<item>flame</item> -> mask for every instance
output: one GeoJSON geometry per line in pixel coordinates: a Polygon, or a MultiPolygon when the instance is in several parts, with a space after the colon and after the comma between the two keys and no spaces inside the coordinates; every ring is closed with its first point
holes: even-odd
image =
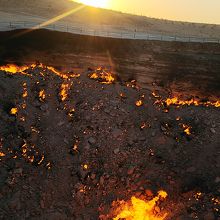
{"type": "Polygon", "coordinates": [[[39,92],[39,97],[40,101],[44,102],[43,101],[45,100],[46,96],[45,90],[44,89],[39,92]]]}
{"type": "Polygon", "coordinates": [[[27,74],[25,71],[29,69],[39,68],[46,69],[50,70],[52,72],[56,75],[64,79],[72,78],[76,78],[80,77],[80,74],[74,73],[63,73],[54,68],[55,67],[43,65],[42,63],[38,63],[40,64],[35,64],[19,66],[15,64],[8,64],[4,66],[0,66],[0,71],[4,71],[9,73],[12,74],[16,74],[18,73],[23,75],[27,75],[29,76],[31,74],[27,74]]]}
{"type": "Polygon", "coordinates": [[[61,84],[61,86],[60,93],[59,93],[61,101],[65,101],[66,100],[68,96],[68,92],[70,89],[72,85],[72,81],[71,83],[69,82],[65,82],[61,84]]]}
{"type": "Polygon", "coordinates": [[[24,84],[23,82],[23,92],[22,97],[25,98],[28,96],[27,85],[26,81],[24,84]]]}
{"type": "Polygon", "coordinates": [[[191,129],[192,127],[185,124],[182,124],[182,126],[184,130],[185,134],[190,135],[191,135],[191,129]]]}
{"type": "Polygon", "coordinates": [[[75,112],[75,109],[73,107],[71,110],[70,108],[69,114],[68,112],[69,117],[73,117],[75,112]]]}
{"type": "Polygon", "coordinates": [[[84,170],[86,170],[90,167],[86,164],[83,164],[82,166],[84,170]]]}
{"type": "Polygon", "coordinates": [[[12,115],[16,115],[18,113],[18,109],[16,108],[12,108],[10,111],[11,116],[12,115]]]}
{"type": "Polygon", "coordinates": [[[135,103],[137,107],[139,107],[143,105],[143,101],[141,100],[137,100],[139,101],[135,101],[137,102],[135,103]]]}
{"type": "Polygon", "coordinates": [[[6,155],[2,152],[0,152],[0,157],[4,157],[6,155]]]}
{"type": "Polygon", "coordinates": [[[179,106],[183,106],[185,105],[190,106],[194,105],[195,106],[200,106],[200,105],[208,107],[209,106],[213,106],[219,108],[220,106],[220,101],[208,101],[204,102],[193,99],[193,98],[189,100],[181,100],[176,97],[172,98],[169,98],[165,100],[166,105],[168,106],[172,105],[179,106]]]}
{"type": "Polygon", "coordinates": [[[28,69],[29,69],[29,67],[25,65],[23,66],[18,66],[14,64],[8,64],[4,66],[0,66],[0,70],[3,71],[8,72],[12,74],[20,73],[26,75],[28,75],[24,72],[28,69]]]}
{"type": "Polygon", "coordinates": [[[49,66],[45,67],[56,75],[64,79],[75,78],[81,77],[80,76],[80,74],[72,73],[67,74],[69,73],[63,73],[59,71],[53,67],[49,66]]]}
{"type": "Polygon", "coordinates": [[[98,81],[103,84],[110,84],[114,83],[114,82],[116,79],[114,75],[110,72],[106,70],[101,67],[98,67],[94,72],[89,74],[88,76],[90,79],[94,79],[98,81]]]}
{"type": "Polygon", "coordinates": [[[140,129],[142,129],[142,130],[146,128],[150,128],[152,126],[148,123],[144,122],[140,125],[140,129]]]}
{"type": "MultiPolygon", "coordinates": [[[[157,202],[161,199],[165,199],[167,197],[167,193],[164,191],[159,191],[157,196],[151,200],[149,201],[145,201],[137,198],[133,196],[130,202],[121,201],[120,204],[119,208],[117,208],[116,212],[118,213],[117,216],[112,220],[118,220],[122,219],[127,220],[164,220],[167,215],[167,213],[163,214],[162,216],[157,214],[155,214],[155,210],[157,202]]],[[[114,203],[113,201],[113,205],[114,207],[114,203]]]]}
{"type": "Polygon", "coordinates": [[[161,99],[163,98],[159,95],[155,93],[157,92],[152,92],[152,96],[157,99],[154,104],[159,104],[169,106],[173,105],[178,107],[181,106],[206,106],[204,107],[212,106],[218,108],[220,107],[220,100],[214,101],[206,101],[206,102],[194,99],[195,98],[192,98],[188,100],[181,100],[180,98],[176,97],[169,98],[165,99],[161,99]]]}

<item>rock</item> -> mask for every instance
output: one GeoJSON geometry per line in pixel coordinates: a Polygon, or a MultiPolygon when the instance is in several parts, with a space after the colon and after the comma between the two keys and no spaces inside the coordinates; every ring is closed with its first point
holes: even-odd
{"type": "Polygon", "coordinates": [[[145,136],[141,136],[137,139],[140,141],[145,141],[146,140],[145,136]]]}
{"type": "Polygon", "coordinates": [[[190,167],[186,170],[187,172],[192,173],[196,171],[196,168],[192,166],[193,167],[190,167]]]}
{"type": "Polygon", "coordinates": [[[77,173],[79,178],[81,179],[85,179],[87,176],[89,172],[90,171],[86,170],[83,169],[81,167],[77,173]]]}
{"type": "Polygon", "coordinates": [[[217,178],[216,176],[215,183],[220,183],[220,177],[218,176],[217,178]]]}
{"type": "Polygon", "coordinates": [[[163,126],[161,124],[161,129],[164,133],[165,132],[168,130],[163,126]]]}
{"type": "Polygon", "coordinates": [[[66,220],[67,218],[66,214],[64,213],[57,212],[54,212],[46,214],[45,218],[42,219],[60,220],[66,220]]]}
{"type": "Polygon", "coordinates": [[[58,124],[59,127],[65,124],[65,122],[64,121],[60,121],[58,124]]]}
{"type": "Polygon", "coordinates": [[[156,134],[156,132],[154,131],[152,131],[151,135],[153,138],[156,134]]]}
{"type": "Polygon", "coordinates": [[[128,175],[132,175],[134,173],[135,167],[132,167],[128,169],[127,173],[128,175]]]}
{"type": "Polygon", "coordinates": [[[146,190],[145,191],[145,192],[148,197],[152,197],[153,195],[152,191],[148,189],[146,190]]]}
{"type": "Polygon", "coordinates": [[[104,108],[104,112],[108,114],[110,113],[110,109],[106,108],[105,110],[104,108]]]}
{"type": "Polygon", "coordinates": [[[40,206],[43,210],[45,207],[44,200],[40,200],[40,206]]]}
{"type": "Polygon", "coordinates": [[[96,174],[92,173],[90,178],[93,180],[96,178],[96,174]]]}
{"type": "Polygon", "coordinates": [[[210,130],[214,135],[216,132],[217,131],[213,128],[210,128],[210,130]]]}
{"type": "Polygon", "coordinates": [[[215,216],[213,212],[211,211],[208,212],[208,213],[204,215],[204,219],[207,220],[215,220],[215,216]]]}
{"type": "Polygon", "coordinates": [[[160,213],[160,207],[156,206],[155,206],[154,210],[158,213],[160,213]]]}
{"type": "Polygon", "coordinates": [[[104,181],[105,181],[103,176],[101,176],[99,182],[101,186],[104,185],[104,181]]]}
{"type": "Polygon", "coordinates": [[[114,154],[117,154],[121,151],[119,150],[121,149],[118,148],[114,149],[113,153],[114,151],[114,154]]]}
{"type": "Polygon", "coordinates": [[[94,144],[96,143],[96,139],[94,137],[90,137],[88,140],[89,144],[93,145],[94,144]]]}
{"type": "Polygon", "coordinates": [[[40,106],[40,109],[43,111],[47,111],[49,107],[48,108],[48,104],[44,104],[40,106]]]}
{"type": "Polygon", "coordinates": [[[64,143],[69,144],[69,142],[67,138],[64,138],[64,143]]]}
{"type": "Polygon", "coordinates": [[[23,171],[23,169],[22,168],[18,168],[14,170],[14,174],[20,174],[21,175],[23,171]]]}
{"type": "Polygon", "coordinates": [[[112,132],[112,134],[114,138],[118,138],[122,133],[122,130],[118,129],[114,129],[112,132]]]}

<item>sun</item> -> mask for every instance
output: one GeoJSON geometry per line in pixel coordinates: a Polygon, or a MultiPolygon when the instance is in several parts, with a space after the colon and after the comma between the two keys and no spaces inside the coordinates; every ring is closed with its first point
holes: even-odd
{"type": "Polygon", "coordinates": [[[79,0],[79,2],[80,2],[87,5],[97,7],[106,8],[108,5],[108,1],[110,0],[79,0]]]}

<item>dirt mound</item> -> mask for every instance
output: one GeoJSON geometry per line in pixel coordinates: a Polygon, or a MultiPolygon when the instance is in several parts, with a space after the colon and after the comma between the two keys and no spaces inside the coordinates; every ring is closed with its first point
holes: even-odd
{"type": "Polygon", "coordinates": [[[14,74],[7,73],[1,69],[0,74],[0,94],[1,116],[0,133],[1,142],[0,149],[1,154],[0,179],[0,219],[7,219],[99,219],[111,219],[115,217],[111,208],[112,202],[121,199],[127,200],[134,195],[139,198],[146,196],[152,198],[161,188],[168,193],[168,198],[154,210],[158,213],[168,212],[167,219],[216,219],[220,217],[219,209],[220,189],[220,167],[219,136],[220,129],[219,108],[199,106],[181,106],[177,108],[171,105],[165,113],[160,105],[154,104],[157,99],[150,91],[139,88],[133,81],[128,83],[119,83],[114,80],[113,84],[104,84],[95,77],[91,77],[93,73],[100,74],[100,69],[96,71],[92,68],[79,76],[71,72],[66,74],[73,77],[63,77],[58,70],[38,64],[14,74]]]}

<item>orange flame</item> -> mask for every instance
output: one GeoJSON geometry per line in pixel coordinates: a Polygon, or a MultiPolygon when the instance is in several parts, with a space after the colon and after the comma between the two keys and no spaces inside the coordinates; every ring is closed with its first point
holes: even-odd
{"type": "Polygon", "coordinates": [[[180,98],[176,97],[175,97],[164,99],[163,100],[161,96],[156,94],[156,92],[152,92],[153,97],[157,99],[154,104],[166,104],[164,105],[169,106],[173,105],[178,107],[179,106],[206,106],[204,107],[212,106],[218,108],[220,107],[220,100],[214,101],[208,101],[204,102],[202,101],[196,100],[193,98],[192,98],[189,100],[181,100],[180,98]]]}
{"type": "Polygon", "coordinates": [[[4,66],[0,66],[0,71],[4,71],[9,73],[12,74],[16,74],[18,73],[24,75],[30,75],[25,72],[25,71],[29,69],[33,69],[37,67],[40,68],[47,69],[54,73],[56,75],[64,79],[73,78],[77,78],[81,75],[80,74],[72,73],[63,73],[57,70],[53,67],[44,65],[41,63],[39,64],[35,64],[19,66],[15,64],[8,64],[4,66]]]}
{"type": "Polygon", "coordinates": [[[135,103],[137,107],[139,107],[143,105],[143,101],[141,100],[137,100],[139,101],[135,101],[137,102],[135,103]]]}
{"type": "Polygon", "coordinates": [[[72,85],[73,84],[69,82],[65,82],[61,84],[61,86],[60,95],[59,93],[61,101],[65,101],[66,100],[68,96],[68,92],[70,89],[72,85]]]}
{"type": "Polygon", "coordinates": [[[44,102],[43,101],[45,100],[46,96],[45,90],[41,90],[39,93],[39,97],[40,101],[44,102]]]}
{"type": "Polygon", "coordinates": [[[202,102],[203,101],[194,100],[193,98],[189,100],[184,101],[179,99],[176,97],[172,98],[169,98],[165,100],[166,105],[168,106],[172,105],[181,106],[185,105],[190,106],[192,105],[197,106],[201,105],[209,107],[208,106],[220,107],[220,101],[213,101],[215,102],[210,101],[202,102]]]}
{"type": "Polygon", "coordinates": [[[14,64],[8,64],[4,66],[0,66],[0,70],[3,71],[9,72],[9,73],[13,74],[20,73],[26,75],[28,75],[24,72],[28,69],[29,69],[29,67],[25,65],[23,66],[18,66],[14,64]]]}
{"type": "Polygon", "coordinates": [[[185,124],[182,124],[182,126],[184,130],[185,134],[190,135],[191,135],[191,129],[192,127],[185,124]]]}
{"type": "MultiPolygon", "coordinates": [[[[118,213],[117,216],[112,220],[118,220],[122,219],[129,220],[163,220],[166,218],[167,214],[167,213],[160,215],[155,213],[157,212],[155,211],[157,202],[161,199],[165,199],[167,197],[167,193],[164,191],[159,191],[157,196],[151,200],[149,201],[145,201],[137,198],[133,196],[129,202],[121,201],[120,204],[119,208],[117,208],[116,212],[118,213]]],[[[113,201],[113,207],[114,205],[115,201],[114,203],[113,201]]]]}
{"type": "Polygon", "coordinates": [[[0,157],[4,157],[6,155],[2,152],[0,152],[0,157]]]}
{"type": "Polygon", "coordinates": [[[23,83],[23,92],[22,97],[25,98],[28,96],[27,85],[27,83],[23,83]]]}
{"type": "Polygon", "coordinates": [[[116,79],[114,75],[110,72],[106,70],[101,67],[98,67],[94,72],[89,74],[88,76],[90,79],[94,79],[98,81],[103,84],[110,84],[114,83],[114,82],[116,79]]]}
{"type": "Polygon", "coordinates": [[[16,115],[18,113],[18,109],[16,108],[12,108],[10,112],[11,115],[16,115]]]}

